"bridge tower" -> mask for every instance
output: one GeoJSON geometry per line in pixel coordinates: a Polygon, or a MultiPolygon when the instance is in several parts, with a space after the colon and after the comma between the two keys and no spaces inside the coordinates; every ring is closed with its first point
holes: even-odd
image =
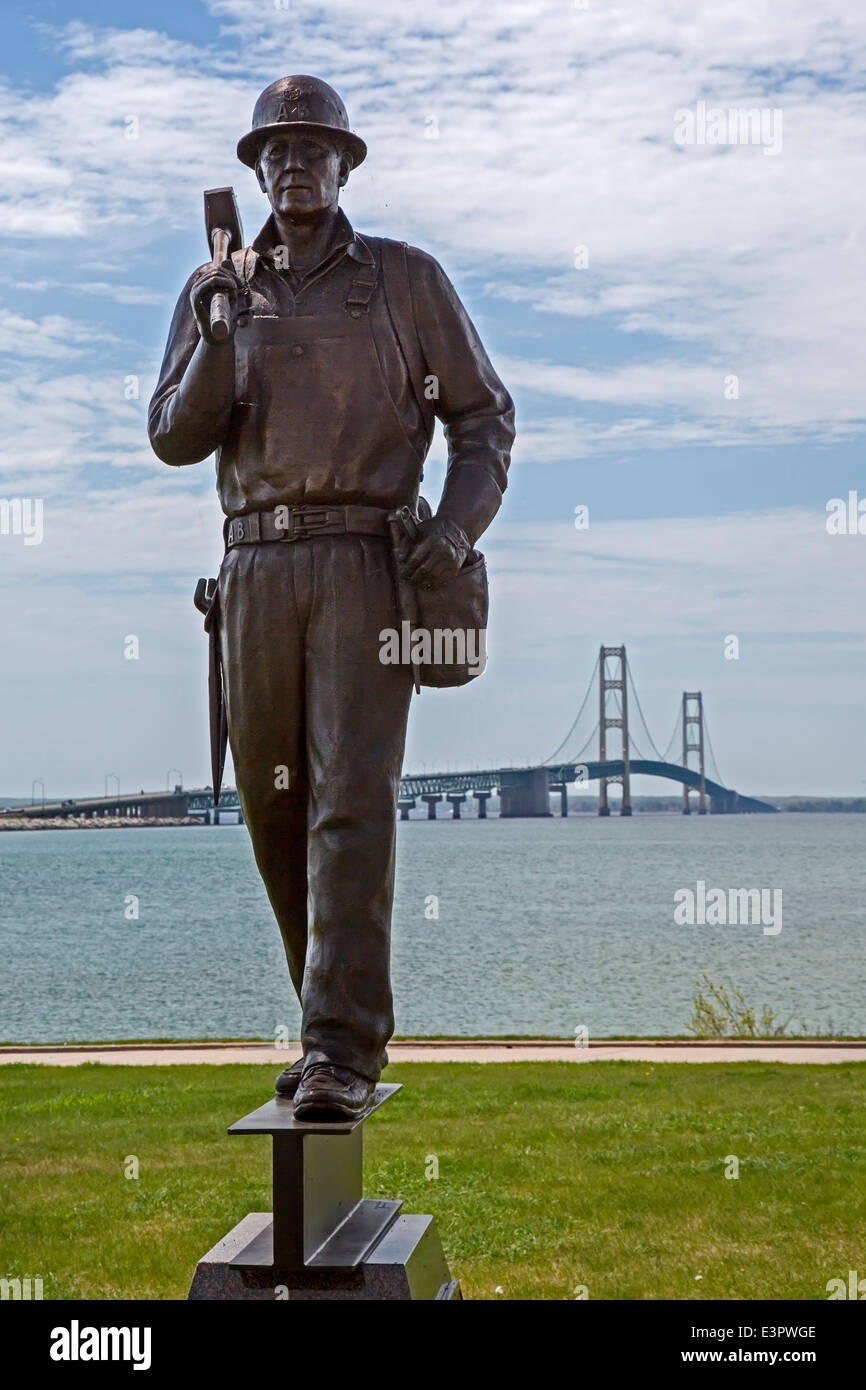
{"type": "Polygon", "coordinates": [[[627,699],[627,664],[625,645],[613,647],[601,646],[599,657],[599,690],[600,704],[599,727],[599,760],[603,763],[607,761],[607,729],[621,729],[621,756],[623,764],[623,774],[600,779],[600,785],[598,814],[603,817],[610,814],[607,791],[608,782],[622,782],[622,816],[631,816],[632,812],[630,793],[630,768],[627,699]],[[609,674],[608,662],[612,663],[612,674],[609,674]],[[616,700],[617,692],[619,696],[618,707],[616,700]]]}
{"type": "MultiPolygon", "coordinates": [[[[698,794],[698,814],[703,815],[707,812],[705,774],[704,731],[702,692],[684,692],[682,698],[682,767],[689,767],[689,753],[697,752],[700,783],[698,794]],[[697,732],[693,734],[695,727],[697,732]]],[[[691,814],[690,799],[690,787],[684,783],[682,792],[683,800],[683,815],[691,814]]]]}

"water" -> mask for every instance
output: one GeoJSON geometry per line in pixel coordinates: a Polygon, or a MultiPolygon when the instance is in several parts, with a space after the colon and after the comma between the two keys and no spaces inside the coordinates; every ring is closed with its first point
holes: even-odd
{"type": "MultiPolygon", "coordinates": [[[[703,971],[812,1029],[866,1034],[866,853],[866,815],[782,815],[707,818],[649,815],[603,821],[588,815],[540,821],[412,821],[400,824],[393,960],[397,1031],[404,1035],[572,1034],[582,1024],[594,1035],[683,1033],[690,1019],[695,979],[703,971]],[[674,923],[674,893],[700,879],[710,886],[782,889],[783,925],[779,935],[765,935],[761,926],[679,926],[674,923]]],[[[299,1018],[278,936],[243,826],[0,833],[0,1040],[43,1042],[131,1038],[272,1037],[280,1025],[296,1038],[299,1018]],[[127,919],[129,894],[139,898],[139,919],[127,919]]]]}

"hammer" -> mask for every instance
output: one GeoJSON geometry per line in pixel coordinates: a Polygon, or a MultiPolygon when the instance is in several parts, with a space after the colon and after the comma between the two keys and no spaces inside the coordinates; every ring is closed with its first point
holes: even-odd
{"type": "MultiPolygon", "coordinates": [[[[223,187],[204,191],[204,205],[205,225],[209,250],[212,256],[214,267],[219,267],[232,253],[243,248],[243,236],[240,217],[233,187],[223,187]]],[[[212,297],[210,307],[210,321],[213,337],[217,340],[223,340],[228,337],[230,329],[229,299],[225,293],[218,291],[212,297]]]]}

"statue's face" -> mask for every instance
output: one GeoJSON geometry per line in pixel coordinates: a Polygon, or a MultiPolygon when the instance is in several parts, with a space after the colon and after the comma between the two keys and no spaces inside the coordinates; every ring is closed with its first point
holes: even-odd
{"type": "Polygon", "coordinates": [[[261,188],[266,193],[274,213],[288,219],[313,217],[338,203],[339,189],[346,183],[351,166],[350,157],[326,136],[300,131],[271,137],[262,148],[256,170],[261,188]]]}

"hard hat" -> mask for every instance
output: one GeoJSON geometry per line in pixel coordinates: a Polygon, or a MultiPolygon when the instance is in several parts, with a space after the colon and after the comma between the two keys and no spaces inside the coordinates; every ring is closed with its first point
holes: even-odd
{"type": "Polygon", "coordinates": [[[354,168],[366,157],[367,148],[363,140],[351,131],[345,106],[336,91],[325,82],[315,77],[297,75],[277,79],[262,92],[255,105],[251,130],[238,142],[237,157],[249,167],[255,168],[261,147],[271,136],[297,129],[327,132],[338,137],[339,143],[349,152],[354,168]]]}

